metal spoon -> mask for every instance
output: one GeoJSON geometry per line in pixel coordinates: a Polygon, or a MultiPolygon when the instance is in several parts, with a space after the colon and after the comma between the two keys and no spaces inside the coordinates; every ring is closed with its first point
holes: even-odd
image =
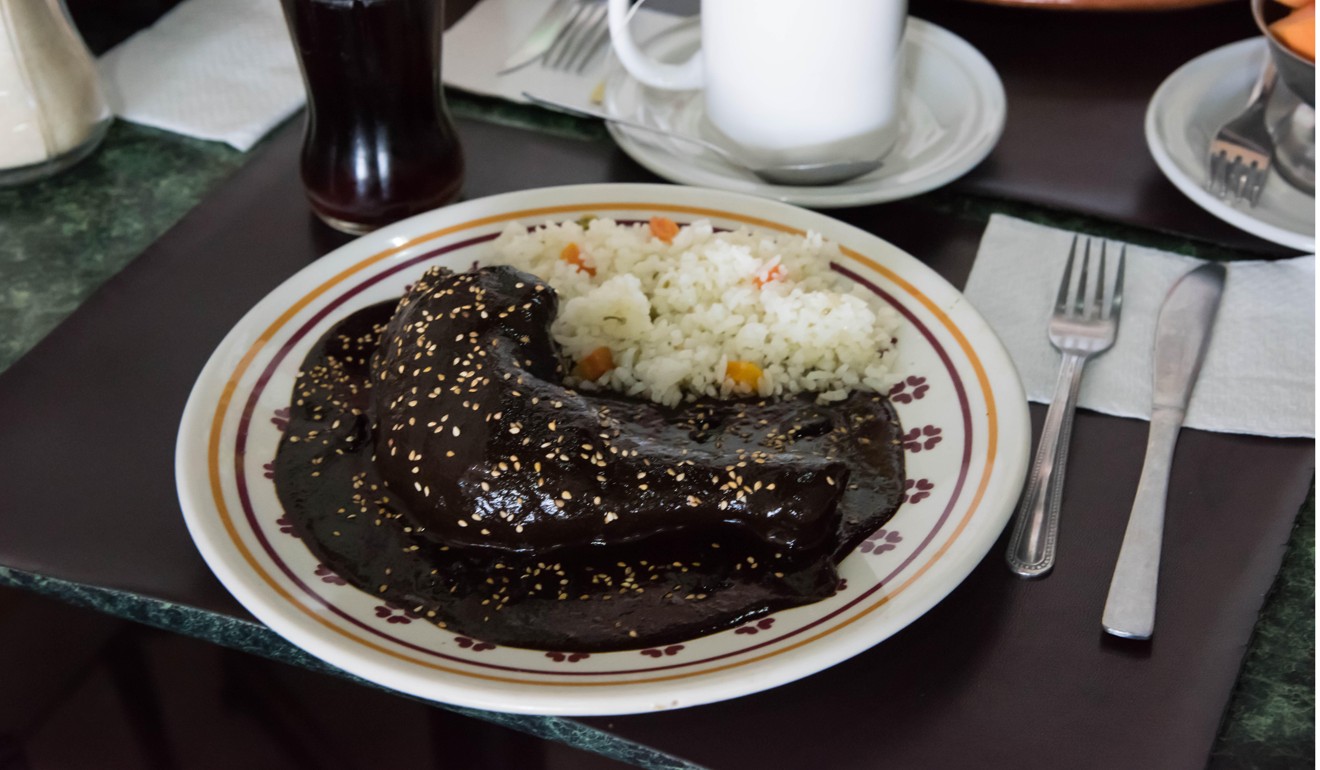
{"type": "Polygon", "coordinates": [[[634,129],[656,134],[698,146],[715,154],[735,167],[747,170],[768,182],[775,184],[802,186],[824,185],[845,181],[865,174],[881,166],[882,160],[853,160],[803,164],[781,165],[757,168],[751,166],[727,149],[706,140],[606,114],[592,109],[557,102],[523,92],[523,97],[535,104],[569,114],[596,118],[634,129]]]}

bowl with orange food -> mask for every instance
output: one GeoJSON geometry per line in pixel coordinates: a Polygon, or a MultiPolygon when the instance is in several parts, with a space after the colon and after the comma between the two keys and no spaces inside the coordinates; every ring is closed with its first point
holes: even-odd
{"type": "Polygon", "coordinates": [[[1314,109],[1315,102],[1315,0],[1252,0],[1253,15],[1266,39],[1281,81],[1297,97],[1314,109]]]}

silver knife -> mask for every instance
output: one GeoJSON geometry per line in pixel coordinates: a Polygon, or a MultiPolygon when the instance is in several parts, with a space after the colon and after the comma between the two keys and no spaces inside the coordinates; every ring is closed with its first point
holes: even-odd
{"type": "Polygon", "coordinates": [[[1149,639],[1153,631],[1165,507],[1172,457],[1190,395],[1203,362],[1224,287],[1226,271],[1222,264],[1208,263],[1185,274],[1171,288],[1162,305],[1157,322],[1153,364],[1153,406],[1144,465],[1102,617],[1102,625],[1107,633],[1126,638],[1149,639]]]}
{"type": "Polygon", "coordinates": [[[506,60],[497,75],[504,75],[521,68],[537,60],[553,45],[567,25],[579,0],[554,0],[550,7],[534,27],[531,33],[524,41],[506,60]]]}

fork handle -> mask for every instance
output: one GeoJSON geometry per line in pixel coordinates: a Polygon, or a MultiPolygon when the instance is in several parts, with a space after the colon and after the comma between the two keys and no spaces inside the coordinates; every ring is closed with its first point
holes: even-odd
{"type": "Polygon", "coordinates": [[[1278,77],[1273,55],[1266,51],[1265,61],[1260,74],[1254,86],[1248,101],[1248,108],[1259,105],[1263,108],[1273,92],[1278,77]]]}
{"type": "Polygon", "coordinates": [[[1183,409],[1157,405],[1152,412],[1147,448],[1142,472],[1102,616],[1102,625],[1107,632],[1116,636],[1135,639],[1149,639],[1153,633],[1165,511],[1172,458],[1183,420],[1183,409]]]}
{"type": "Polygon", "coordinates": [[[1014,527],[1007,552],[1007,562],[1013,572],[1022,578],[1041,578],[1051,571],[1055,561],[1061,498],[1074,412],[1086,357],[1073,353],[1064,353],[1055,388],[1033,464],[1032,473],[1016,514],[1014,527]]]}

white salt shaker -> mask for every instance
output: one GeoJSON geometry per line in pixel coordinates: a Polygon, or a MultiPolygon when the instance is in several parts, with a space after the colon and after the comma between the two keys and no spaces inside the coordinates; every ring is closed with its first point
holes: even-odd
{"type": "Polygon", "coordinates": [[[0,186],[19,184],[43,178],[71,166],[91,153],[102,139],[112,119],[93,60],[69,16],[62,0],[0,0],[0,186]]]}

